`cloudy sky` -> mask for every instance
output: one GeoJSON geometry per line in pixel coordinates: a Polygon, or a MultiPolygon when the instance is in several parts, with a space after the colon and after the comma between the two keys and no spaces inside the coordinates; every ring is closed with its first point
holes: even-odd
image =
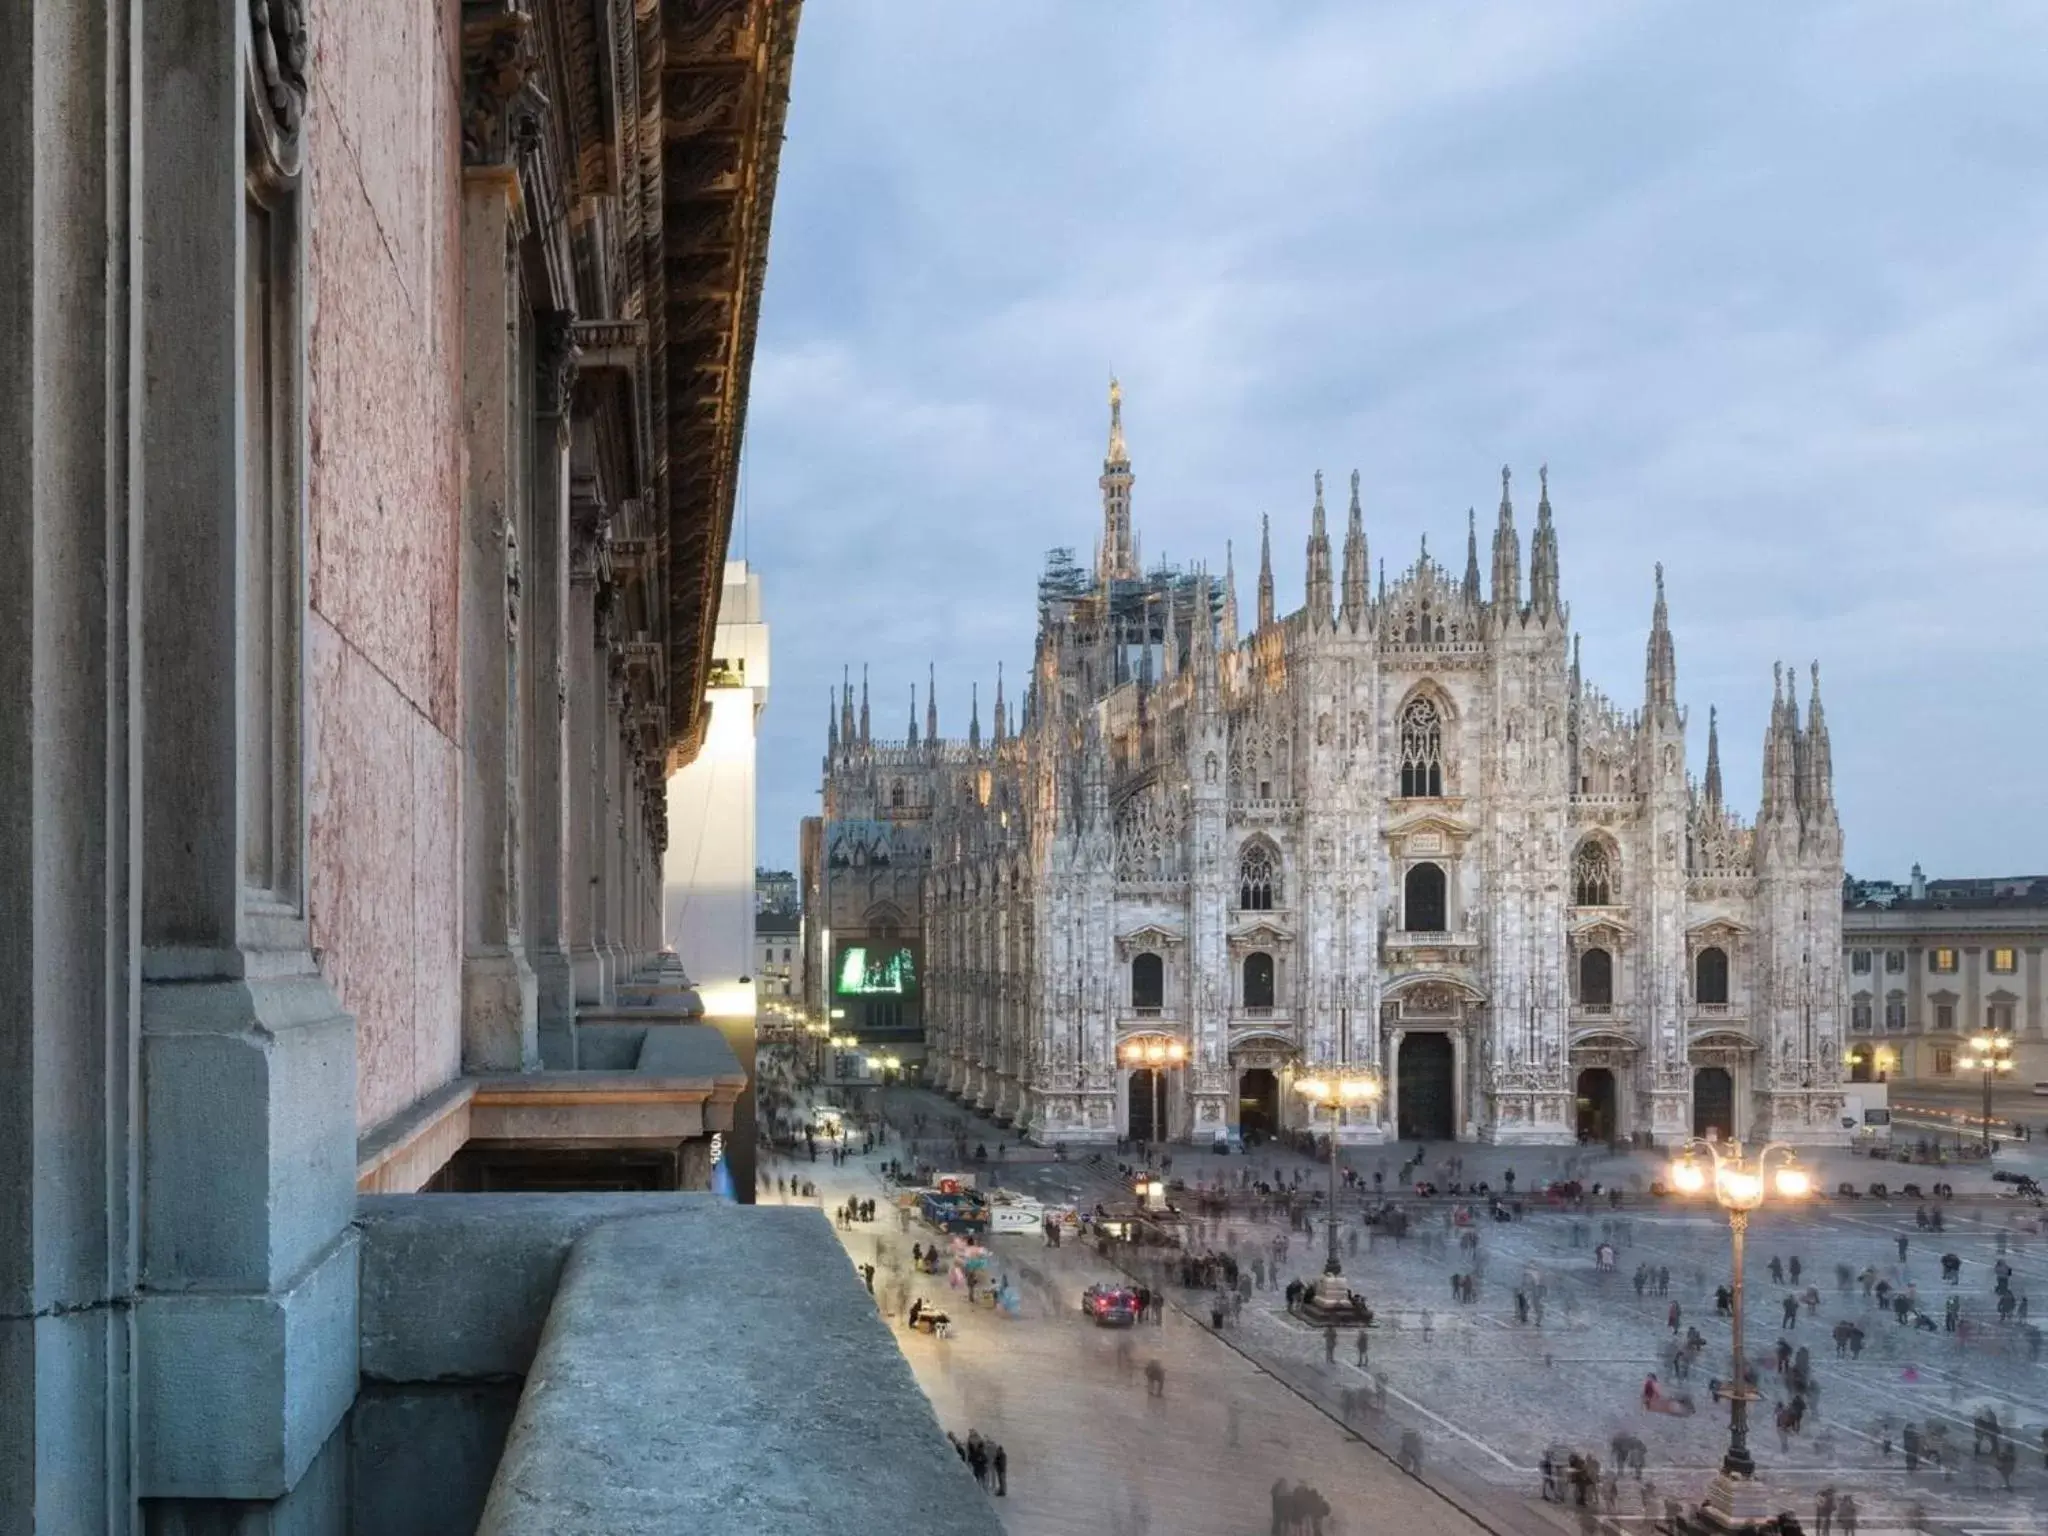
{"type": "Polygon", "coordinates": [[[2048,7],[2037,3],[1369,3],[1365,0],[809,0],[802,23],[734,546],[762,571],[773,630],[773,693],[762,725],[760,857],[793,865],[798,817],[816,810],[828,688],[869,665],[877,735],[904,733],[912,687],[936,663],[943,729],[965,731],[970,683],[1029,666],[1035,579],[1048,546],[1093,547],[1109,373],[1121,376],[1144,557],[1220,564],[1231,538],[1248,608],[1260,511],[1272,513],[1281,610],[1300,604],[1312,473],[1361,471],[1373,553],[1404,567],[1423,538],[1461,561],[1466,507],[1492,515],[1501,463],[1514,464],[1526,539],[1538,463],[1549,462],[1564,584],[1592,677],[1623,702],[1639,700],[1654,562],[1664,561],[1697,767],[1709,703],[1720,706],[1731,799],[1753,806],[1772,661],[1821,659],[1851,870],[1875,876],[2048,870],[2048,628],[2048,111],[2048,7]]]}

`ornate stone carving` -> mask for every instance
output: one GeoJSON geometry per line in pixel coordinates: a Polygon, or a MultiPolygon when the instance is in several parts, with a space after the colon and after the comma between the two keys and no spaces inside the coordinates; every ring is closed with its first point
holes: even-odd
{"type": "Polygon", "coordinates": [[[310,55],[308,28],[309,8],[305,0],[248,0],[249,29],[245,63],[245,111],[251,177],[274,191],[294,184],[300,171],[303,139],[302,130],[309,89],[306,71],[310,55]]]}
{"type": "Polygon", "coordinates": [[[463,164],[470,166],[508,165],[530,120],[531,104],[523,104],[529,83],[541,62],[533,19],[524,0],[500,0],[492,7],[465,3],[462,42],[463,85],[462,126],[463,164]]]}
{"type": "Polygon", "coordinates": [[[566,415],[581,353],[575,338],[575,314],[568,310],[547,310],[536,315],[536,393],[535,408],[538,414],[551,416],[566,415]]]}

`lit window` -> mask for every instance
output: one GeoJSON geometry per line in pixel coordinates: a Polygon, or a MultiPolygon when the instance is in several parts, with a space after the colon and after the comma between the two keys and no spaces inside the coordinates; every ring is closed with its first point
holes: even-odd
{"type": "Polygon", "coordinates": [[[1929,952],[1929,965],[1932,972],[1940,974],[1954,974],[1958,968],[1958,953],[1954,948],[1944,947],[1936,947],[1929,952]]]}
{"type": "Polygon", "coordinates": [[[1995,948],[1990,951],[1990,971],[2000,974],[2013,974],[2017,968],[2017,950],[2008,948],[1995,948]]]}
{"type": "Polygon", "coordinates": [[[1872,952],[1866,949],[1858,949],[1851,952],[1851,968],[1853,974],[1869,974],[1872,968],[1872,952]]]}
{"type": "Polygon", "coordinates": [[[1937,1075],[1952,1075],[1954,1071],[1954,1052],[1952,1048],[1941,1047],[1934,1050],[1934,1070],[1937,1075]]]}

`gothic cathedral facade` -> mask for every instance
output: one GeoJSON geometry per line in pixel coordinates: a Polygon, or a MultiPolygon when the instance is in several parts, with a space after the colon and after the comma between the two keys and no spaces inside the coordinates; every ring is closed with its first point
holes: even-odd
{"type": "Polygon", "coordinates": [[[1297,1075],[1342,1064],[1380,1076],[1379,1102],[1338,1114],[1342,1141],[1430,1138],[1545,1144],[1713,1133],[1818,1144],[1842,1141],[1841,840],[1817,667],[1803,720],[1794,678],[1779,671],[1764,744],[1761,807],[1752,826],[1723,803],[1717,727],[1710,720],[1704,774],[1691,776],[1660,567],[1640,707],[1623,709],[1583,678],[1559,579],[1558,538],[1543,476],[1526,580],[1506,470],[1484,588],[1476,521],[1458,576],[1428,556],[1374,586],[1355,473],[1338,571],[1317,475],[1302,610],[1275,614],[1269,532],[1263,536],[1255,621],[1241,635],[1233,574],[1140,567],[1119,395],[1113,384],[1101,543],[1092,573],[1056,550],[1040,583],[1036,664],[1014,725],[998,679],[992,732],[941,739],[934,698],[902,742],[874,741],[847,688],[833,701],[825,772],[826,822],[889,829],[893,881],[916,866],[927,1077],[1044,1142],[1214,1141],[1328,1122],[1290,1090],[1297,1075]]]}

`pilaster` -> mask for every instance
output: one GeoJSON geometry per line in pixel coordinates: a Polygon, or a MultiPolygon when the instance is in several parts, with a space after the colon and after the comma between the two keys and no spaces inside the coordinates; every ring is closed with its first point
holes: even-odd
{"type": "MultiPolygon", "coordinates": [[[[140,529],[135,570],[141,605],[140,1058],[133,1122],[140,1126],[139,1277],[132,1322],[135,1494],[150,1500],[147,1527],[255,1525],[299,1484],[343,1420],[356,1386],[355,1029],[317,968],[308,935],[303,743],[304,308],[297,127],[307,102],[299,52],[246,32],[265,12],[196,0],[145,7],[138,73],[144,229],[133,245],[142,304],[140,529]]],[[[343,1509],[302,1510],[308,1530],[339,1531],[343,1509]]]]}
{"type": "Polygon", "coordinates": [[[509,165],[466,167],[463,187],[465,444],[468,473],[461,562],[462,620],[464,868],[463,1066],[470,1073],[537,1069],[536,982],[519,930],[521,898],[520,636],[523,574],[519,504],[524,478],[513,428],[519,401],[520,333],[524,319],[514,258],[520,200],[516,174],[509,165]]]}
{"type": "Polygon", "coordinates": [[[530,866],[526,908],[527,955],[536,980],[536,1039],[549,1041],[553,1059],[568,1061],[573,1050],[575,983],[569,947],[570,869],[572,840],[569,702],[573,623],[569,479],[570,401],[576,355],[569,314],[558,311],[540,316],[537,343],[531,507],[531,571],[527,652],[529,759],[528,846],[530,866]]]}

